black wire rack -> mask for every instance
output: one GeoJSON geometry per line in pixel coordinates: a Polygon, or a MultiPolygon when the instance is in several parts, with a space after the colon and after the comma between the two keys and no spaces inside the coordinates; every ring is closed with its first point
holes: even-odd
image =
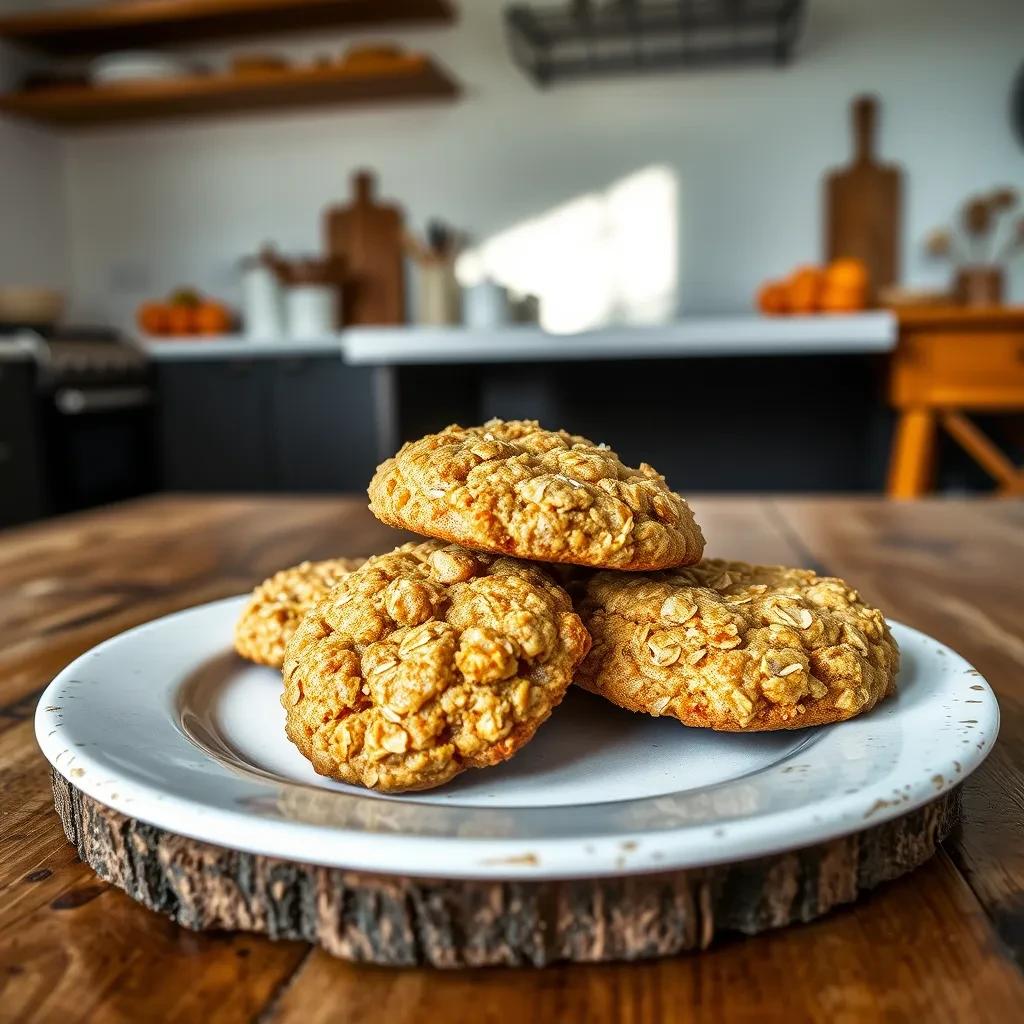
{"type": "Polygon", "coordinates": [[[805,0],[569,0],[557,6],[511,5],[504,12],[513,58],[537,84],[544,86],[561,79],[745,63],[786,64],[791,58],[803,21],[805,0]]]}

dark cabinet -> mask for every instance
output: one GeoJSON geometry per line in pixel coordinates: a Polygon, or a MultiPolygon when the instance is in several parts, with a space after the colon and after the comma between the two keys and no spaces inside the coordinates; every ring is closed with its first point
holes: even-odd
{"type": "Polygon", "coordinates": [[[162,459],[162,482],[166,489],[228,491],[269,489],[266,452],[268,431],[266,394],[271,366],[267,363],[240,360],[165,362],[158,369],[159,434],[162,459]]]}
{"type": "Polygon", "coordinates": [[[288,491],[365,491],[379,459],[375,415],[373,370],[365,367],[351,367],[337,359],[276,359],[270,381],[272,434],[269,441],[279,488],[288,491]]]}
{"type": "Polygon", "coordinates": [[[163,487],[173,490],[242,491],[364,491],[378,461],[374,413],[373,369],[346,366],[337,355],[249,359],[202,359],[160,362],[158,369],[160,439],[163,487]]]}
{"type": "Polygon", "coordinates": [[[39,435],[39,412],[36,401],[35,364],[32,360],[0,360],[0,528],[39,518],[50,511],[42,474],[43,455],[39,435]]]}

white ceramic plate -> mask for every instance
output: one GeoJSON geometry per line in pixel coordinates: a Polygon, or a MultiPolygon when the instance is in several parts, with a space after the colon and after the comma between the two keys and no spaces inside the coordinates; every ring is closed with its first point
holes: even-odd
{"type": "Polygon", "coordinates": [[[387,797],[320,778],[284,736],[279,673],[242,662],[231,651],[231,632],[245,599],[241,596],[194,608],[130,630],[77,659],[46,689],[36,712],[36,733],[46,758],[78,788],[110,807],[163,828],[215,844],[304,862],[426,877],[515,878],[581,877],[661,870],[733,861],[813,844],[905,814],[962,781],[987,755],[997,735],[998,708],[990,687],[959,655],[918,631],[893,624],[903,654],[898,696],[866,715],[831,727],[776,734],[731,735],[686,728],[671,720],[632,715],[588,694],[573,690],[530,745],[504,766],[467,772],[438,791],[387,797]]]}

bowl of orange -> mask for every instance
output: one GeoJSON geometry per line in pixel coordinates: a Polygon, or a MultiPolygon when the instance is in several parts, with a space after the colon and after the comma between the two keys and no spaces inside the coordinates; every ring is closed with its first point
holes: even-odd
{"type": "Polygon", "coordinates": [[[868,304],[868,275],[866,265],[859,259],[846,258],[836,260],[825,266],[803,265],[796,268],[784,279],[765,282],[758,291],[755,304],[764,315],[807,315],[823,313],[853,313],[866,309],[868,304]]]}
{"type": "Polygon", "coordinates": [[[222,335],[230,331],[234,321],[230,310],[227,305],[213,298],[205,297],[193,289],[178,289],[166,300],[148,300],[139,306],[136,317],[138,327],[146,335],[156,337],[209,337],[222,335]]]}

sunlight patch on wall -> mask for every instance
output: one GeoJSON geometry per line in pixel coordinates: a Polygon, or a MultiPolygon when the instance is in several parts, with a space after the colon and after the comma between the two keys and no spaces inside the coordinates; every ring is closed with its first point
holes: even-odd
{"type": "Polygon", "coordinates": [[[604,191],[585,194],[491,237],[460,256],[457,271],[461,283],[468,286],[488,276],[518,293],[535,294],[541,299],[541,325],[551,332],[567,333],[617,324],[649,324],[667,321],[676,313],[678,277],[678,182],[674,170],[657,164],[618,180],[604,191]]]}

